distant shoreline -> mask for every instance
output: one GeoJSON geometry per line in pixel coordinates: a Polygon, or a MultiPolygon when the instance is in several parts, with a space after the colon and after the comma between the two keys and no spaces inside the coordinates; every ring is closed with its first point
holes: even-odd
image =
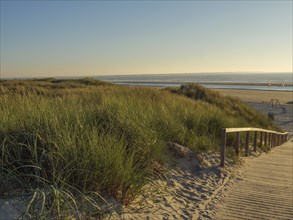
{"type": "MultiPolygon", "coordinates": [[[[204,80],[199,80],[191,79],[193,80],[179,79],[156,79],[158,80],[152,79],[146,79],[98,79],[106,82],[118,85],[129,86],[137,86],[158,88],[173,87],[178,87],[183,84],[194,83],[202,85],[207,88],[212,89],[229,89],[233,90],[260,91],[264,91],[293,92],[293,82],[284,81],[280,81],[252,82],[254,81],[249,82],[238,79],[238,81],[229,81],[229,79],[225,79],[219,78],[217,82],[216,79],[212,79],[212,81],[204,80]]],[[[39,79],[38,77],[33,79],[17,79],[20,80],[32,80],[34,81],[39,79]]],[[[11,81],[8,79],[0,79],[0,81],[11,81]]],[[[58,78],[47,78],[49,79],[60,79],[58,78]]],[[[41,79],[46,79],[46,78],[39,78],[41,79]]]]}
{"type": "Polygon", "coordinates": [[[196,81],[198,82],[192,81],[187,82],[185,81],[172,82],[170,81],[149,81],[121,80],[110,80],[106,82],[108,82],[119,85],[130,86],[157,87],[155,88],[174,87],[178,87],[183,84],[192,83],[194,83],[202,85],[205,87],[212,89],[227,89],[236,90],[267,91],[293,92],[293,83],[276,83],[278,82],[267,84],[269,83],[263,83],[231,82],[202,82],[196,81]]]}
{"type": "Polygon", "coordinates": [[[257,90],[259,91],[253,90],[249,90],[221,89],[214,89],[212,90],[217,91],[224,95],[234,96],[239,98],[245,101],[264,102],[268,102],[272,100],[270,99],[278,99],[282,105],[293,101],[293,93],[288,91],[271,91],[257,90]]]}

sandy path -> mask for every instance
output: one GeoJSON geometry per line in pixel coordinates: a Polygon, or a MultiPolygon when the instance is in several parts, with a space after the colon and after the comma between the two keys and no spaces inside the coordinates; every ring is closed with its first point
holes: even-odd
{"type": "Polygon", "coordinates": [[[243,180],[231,187],[224,193],[222,198],[215,207],[216,213],[212,218],[217,219],[293,219],[293,143],[292,140],[279,147],[277,147],[267,154],[264,154],[257,158],[248,160],[243,172],[242,174],[243,180]]]}

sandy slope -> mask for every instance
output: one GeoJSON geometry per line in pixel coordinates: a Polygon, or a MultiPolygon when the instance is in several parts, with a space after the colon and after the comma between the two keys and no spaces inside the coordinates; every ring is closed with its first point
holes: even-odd
{"type": "Polygon", "coordinates": [[[122,210],[120,215],[115,215],[113,219],[166,219],[210,219],[212,212],[206,209],[206,207],[219,192],[237,179],[237,173],[238,167],[222,169],[218,166],[219,162],[219,156],[217,153],[212,155],[203,154],[200,158],[202,165],[203,165],[201,170],[195,170],[190,166],[182,166],[182,162],[188,163],[188,158],[182,158],[181,164],[176,160],[176,165],[168,171],[164,179],[158,180],[152,183],[158,187],[152,189],[151,187],[147,186],[147,191],[138,198],[133,205],[122,210]]]}

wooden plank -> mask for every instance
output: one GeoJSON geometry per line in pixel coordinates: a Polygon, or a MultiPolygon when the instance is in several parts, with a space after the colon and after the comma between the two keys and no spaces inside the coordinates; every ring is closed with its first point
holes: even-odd
{"type": "Polygon", "coordinates": [[[263,132],[260,132],[260,149],[262,147],[263,143],[263,132]]]}
{"type": "Polygon", "coordinates": [[[238,181],[235,186],[229,187],[221,194],[221,201],[214,208],[213,219],[231,219],[229,220],[246,219],[257,220],[264,219],[271,220],[284,219],[289,219],[293,220],[293,216],[292,203],[293,205],[292,190],[293,150],[292,143],[287,143],[282,146],[282,151],[272,151],[263,157],[253,158],[241,173],[241,181],[238,181]]]}
{"type": "Polygon", "coordinates": [[[264,136],[264,146],[267,147],[267,139],[268,133],[265,133],[264,136]]]}
{"type": "Polygon", "coordinates": [[[254,152],[256,152],[257,148],[257,131],[255,131],[254,136],[254,152]]]}
{"type": "Polygon", "coordinates": [[[241,155],[240,154],[240,132],[236,132],[236,142],[235,151],[237,156],[241,155]]]}
{"type": "Polygon", "coordinates": [[[279,134],[287,134],[287,132],[283,133],[270,130],[263,129],[259,128],[247,127],[245,128],[226,128],[226,133],[240,132],[253,131],[265,132],[279,134]]]}

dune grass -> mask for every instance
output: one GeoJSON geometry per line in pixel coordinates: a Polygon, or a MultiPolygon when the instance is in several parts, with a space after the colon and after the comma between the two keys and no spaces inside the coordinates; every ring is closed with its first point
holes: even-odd
{"type": "Polygon", "coordinates": [[[18,189],[33,195],[26,214],[32,217],[42,217],[52,215],[62,218],[66,216],[80,216],[80,211],[91,210],[91,215],[102,216],[103,197],[110,197],[126,205],[129,204],[147,182],[160,175],[158,168],[171,159],[166,149],[166,143],[171,141],[188,147],[196,152],[218,151],[221,127],[228,127],[256,126],[270,128],[271,124],[266,118],[236,99],[222,97],[219,94],[195,85],[187,85],[177,89],[171,89],[161,90],[148,88],[122,87],[87,78],[78,80],[57,80],[53,79],[22,81],[0,81],[0,185],[3,190],[3,196],[8,195],[18,189]]]}
{"type": "Polygon", "coordinates": [[[186,96],[195,100],[205,102],[216,106],[220,109],[224,111],[227,115],[236,117],[240,117],[247,122],[249,122],[250,126],[270,127],[279,130],[279,128],[273,126],[260,112],[256,111],[243,102],[239,98],[228,96],[223,96],[218,92],[207,89],[202,86],[195,84],[186,84],[188,85],[183,85],[179,88],[167,88],[168,91],[178,94],[186,96]]]}

